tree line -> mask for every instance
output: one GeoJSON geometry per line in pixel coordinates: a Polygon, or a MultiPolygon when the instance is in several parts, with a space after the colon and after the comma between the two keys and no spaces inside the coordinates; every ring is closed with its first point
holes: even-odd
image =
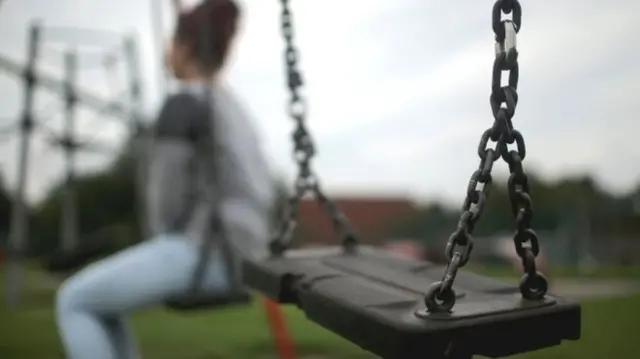
{"type": "MultiPolygon", "coordinates": [[[[600,187],[594,179],[587,175],[566,178],[554,182],[541,180],[538,176],[529,174],[530,193],[533,200],[533,214],[532,227],[539,231],[557,231],[565,227],[581,233],[585,230],[576,227],[586,227],[596,240],[605,238],[607,234],[625,236],[640,237],[640,185],[633,190],[621,195],[615,195],[600,187]]],[[[438,203],[430,203],[421,208],[420,214],[412,218],[408,218],[397,225],[394,231],[397,235],[442,238],[442,231],[450,231],[456,226],[461,213],[460,209],[438,203]]],[[[496,179],[481,218],[475,227],[474,232],[477,236],[488,236],[514,227],[514,218],[511,212],[511,207],[505,179],[496,179]]]]}
{"type": "MultiPolygon", "coordinates": [[[[615,231],[619,233],[640,233],[640,216],[638,212],[640,193],[640,185],[634,190],[622,195],[613,195],[599,186],[594,179],[587,175],[560,180],[552,183],[530,175],[529,182],[534,204],[534,215],[533,224],[536,230],[555,230],[568,224],[578,226],[588,223],[592,231],[615,231]]],[[[129,155],[132,151],[123,151],[110,167],[101,171],[76,177],[76,194],[78,203],[80,243],[107,242],[115,249],[137,242],[142,236],[139,229],[136,207],[134,159],[129,155]]],[[[50,190],[43,200],[29,208],[29,251],[34,254],[45,254],[56,250],[60,242],[60,228],[62,212],[63,181],[50,190]]],[[[393,234],[415,238],[440,238],[455,227],[460,215],[459,209],[436,202],[423,205],[416,216],[399,220],[393,234]]],[[[482,218],[475,228],[475,235],[489,235],[514,226],[505,179],[496,179],[482,218]]],[[[9,228],[12,202],[10,192],[0,182],[0,226],[6,234],[9,228]]],[[[285,185],[276,180],[279,196],[278,205],[284,202],[286,195],[285,185]]]]}

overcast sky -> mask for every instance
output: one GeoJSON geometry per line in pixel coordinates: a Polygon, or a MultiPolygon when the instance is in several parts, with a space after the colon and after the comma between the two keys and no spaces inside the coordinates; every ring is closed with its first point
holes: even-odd
{"type": "MultiPolygon", "coordinates": [[[[419,198],[436,198],[459,201],[463,197],[468,178],[477,165],[476,148],[481,132],[493,122],[488,102],[494,39],[490,24],[492,1],[464,0],[455,2],[414,0],[293,0],[297,31],[310,102],[310,125],[320,149],[316,167],[326,185],[332,192],[383,193],[403,193],[419,198]]],[[[640,133],[640,43],[639,2],[629,0],[612,3],[600,0],[523,0],[523,27],[518,39],[520,54],[520,103],[513,123],[524,134],[528,149],[526,166],[551,179],[573,173],[591,172],[605,186],[616,191],[626,191],[640,179],[640,146],[634,137],[640,133]]],[[[279,11],[276,0],[244,0],[245,20],[243,35],[227,78],[253,112],[275,168],[291,176],[294,170],[289,156],[291,123],[284,114],[286,100],[279,29],[279,11]]],[[[106,29],[124,34],[137,33],[144,70],[147,112],[153,113],[161,96],[158,80],[161,63],[151,33],[150,0],[5,0],[0,9],[0,53],[21,62],[25,59],[27,28],[31,19],[41,19],[45,25],[106,29]]],[[[80,82],[84,88],[105,96],[125,88],[127,76],[119,66],[108,77],[100,66],[100,51],[116,46],[119,37],[93,37],[86,31],[71,37],[103,47],[82,47],[80,82]]],[[[40,136],[35,141],[31,168],[33,176],[29,184],[32,197],[37,197],[62,171],[61,155],[50,150],[40,136]]],[[[116,144],[124,138],[124,128],[113,120],[97,120],[87,110],[81,110],[78,131],[85,136],[116,144]]],[[[0,116],[5,122],[15,120],[21,109],[22,87],[14,77],[0,73],[0,116]]],[[[54,74],[61,74],[60,32],[48,35],[40,68],[54,74]]],[[[13,139],[1,144],[0,161],[11,185],[15,177],[17,141],[13,139]]],[[[37,109],[40,115],[51,115],[62,104],[43,91],[38,93],[37,109]]],[[[101,155],[84,155],[79,159],[84,170],[105,165],[110,157],[101,155]]],[[[165,6],[165,38],[169,34],[173,24],[167,0],[165,6]]],[[[61,116],[48,119],[51,127],[61,128],[61,116]]],[[[503,174],[507,165],[502,163],[496,168],[503,174]]]]}

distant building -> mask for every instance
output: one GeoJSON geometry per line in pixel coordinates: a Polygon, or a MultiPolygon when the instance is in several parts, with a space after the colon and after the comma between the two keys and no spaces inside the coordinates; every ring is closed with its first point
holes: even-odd
{"type": "Polygon", "coordinates": [[[423,244],[418,240],[413,240],[407,239],[403,240],[397,239],[393,239],[388,242],[382,247],[383,249],[396,254],[403,258],[417,260],[425,260],[425,249],[423,244]]]}
{"type": "MultiPolygon", "coordinates": [[[[387,197],[338,197],[333,199],[338,208],[342,211],[349,220],[351,224],[361,237],[363,243],[376,245],[381,243],[390,236],[397,223],[418,213],[418,208],[413,201],[407,198],[387,197]]],[[[336,236],[330,219],[325,212],[324,208],[315,200],[303,200],[300,205],[300,242],[306,245],[327,245],[336,244],[339,240],[336,236]]]]}

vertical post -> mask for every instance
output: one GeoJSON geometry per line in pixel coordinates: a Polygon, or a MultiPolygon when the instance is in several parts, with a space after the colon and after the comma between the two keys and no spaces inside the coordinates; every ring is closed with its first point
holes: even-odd
{"type": "Polygon", "coordinates": [[[37,79],[35,77],[35,67],[39,52],[39,44],[41,40],[41,26],[33,21],[29,32],[27,62],[23,76],[24,88],[23,109],[21,123],[21,135],[18,159],[18,171],[17,185],[14,195],[11,217],[11,225],[9,237],[9,260],[6,297],[6,306],[12,308],[19,304],[21,295],[22,269],[22,262],[26,249],[28,237],[28,215],[25,203],[25,195],[28,171],[28,164],[33,123],[34,92],[37,79]]]}
{"type": "MultiPolygon", "coordinates": [[[[164,15],[163,10],[163,5],[164,1],[160,0],[152,0],[150,1],[152,21],[152,28],[151,30],[154,37],[154,45],[158,59],[162,59],[164,52],[164,24],[163,19],[164,15]]],[[[164,69],[164,63],[159,63],[158,74],[158,87],[160,91],[160,96],[162,99],[166,95],[167,83],[167,78],[164,69]]]]}
{"type": "Polygon", "coordinates": [[[150,231],[146,210],[146,200],[147,160],[147,150],[149,143],[146,129],[144,127],[141,115],[142,97],[142,84],[135,38],[131,37],[125,40],[125,51],[126,61],[128,65],[130,104],[130,122],[135,160],[135,179],[137,220],[139,225],[140,235],[145,239],[150,237],[150,231]]]}
{"type": "Polygon", "coordinates": [[[78,244],[78,217],[75,189],[75,156],[78,148],[75,137],[75,108],[77,103],[77,99],[75,91],[75,85],[77,74],[77,55],[74,50],[69,50],[65,55],[64,61],[65,69],[65,124],[64,133],[60,143],[64,152],[65,172],[65,180],[61,221],[61,248],[65,253],[74,250],[78,244]]]}

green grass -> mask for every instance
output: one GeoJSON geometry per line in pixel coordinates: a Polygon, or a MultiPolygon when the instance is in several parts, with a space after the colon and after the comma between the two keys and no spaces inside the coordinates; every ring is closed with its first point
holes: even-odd
{"type": "MultiPolygon", "coordinates": [[[[134,317],[134,326],[146,359],[209,359],[232,358],[236,359],[275,358],[275,353],[262,308],[259,301],[256,305],[246,308],[204,313],[196,316],[182,316],[160,310],[151,311],[134,317]]],[[[583,304],[583,339],[577,342],[567,342],[560,346],[519,356],[518,359],[601,359],[607,357],[622,359],[637,358],[640,351],[640,342],[637,338],[640,318],[640,297],[587,302],[583,304]]],[[[51,292],[41,289],[39,294],[32,290],[28,298],[25,309],[12,312],[0,309],[0,358],[23,359],[63,359],[55,328],[53,314],[50,308],[51,292]]],[[[310,322],[296,308],[286,308],[286,314],[290,331],[294,334],[299,354],[316,355],[339,359],[363,359],[372,357],[353,345],[310,322]]],[[[28,281],[37,281],[32,275],[28,281]]]]}
{"type": "MultiPolygon", "coordinates": [[[[187,359],[252,358],[275,358],[275,351],[265,317],[259,304],[249,308],[210,312],[195,316],[182,316],[159,310],[147,313],[134,317],[134,327],[145,358],[156,359],[182,358],[187,359]]],[[[47,358],[63,358],[54,325],[52,312],[47,309],[14,313],[0,312],[0,358],[32,359],[47,358]]],[[[286,309],[289,329],[295,336],[300,354],[323,354],[339,358],[367,358],[371,357],[356,347],[328,332],[306,321],[299,311],[286,309]]]]}

